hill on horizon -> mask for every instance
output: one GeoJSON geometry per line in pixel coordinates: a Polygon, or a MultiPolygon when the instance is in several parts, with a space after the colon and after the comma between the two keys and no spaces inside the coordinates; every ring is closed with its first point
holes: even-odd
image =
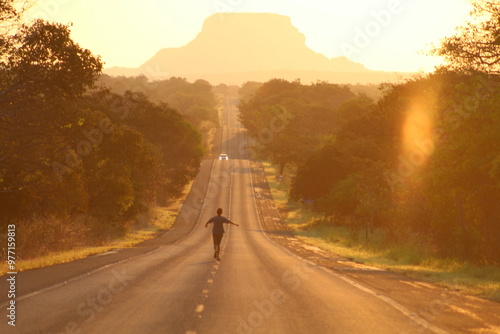
{"type": "Polygon", "coordinates": [[[153,80],[163,79],[174,76],[183,77],[191,80],[204,79],[212,83],[241,84],[247,81],[266,81],[273,78],[281,78],[289,80],[316,81],[320,80],[338,83],[373,83],[396,80],[397,74],[390,72],[369,71],[361,64],[353,62],[345,57],[329,58],[306,47],[306,38],[292,23],[290,17],[268,13],[225,13],[212,15],[205,20],[202,30],[195,39],[184,46],[176,48],[166,48],[159,51],[150,59],[137,69],[115,67],[104,70],[105,74],[116,76],[131,76],[144,75],[153,80]]]}

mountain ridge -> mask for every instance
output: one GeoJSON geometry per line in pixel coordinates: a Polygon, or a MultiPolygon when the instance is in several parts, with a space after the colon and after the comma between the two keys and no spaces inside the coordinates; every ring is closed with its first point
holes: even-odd
{"type": "Polygon", "coordinates": [[[306,81],[324,80],[333,82],[358,83],[389,81],[396,79],[395,73],[372,71],[367,69],[361,64],[353,62],[344,57],[329,58],[307,47],[306,38],[292,23],[289,17],[277,14],[265,13],[226,13],[212,15],[205,20],[201,32],[191,41],[182,47],[161,49],[156,54],[137,69],[115,68],[106,69],[104,73],[111,75],[123,75],[127,76],[144,75],[153,80],[176,76],[192,79],[205,79],[213,83],[234,83],[239,84],[251,80],[265,81],[275,77],[292,80],[299,79],[306,81]]]}

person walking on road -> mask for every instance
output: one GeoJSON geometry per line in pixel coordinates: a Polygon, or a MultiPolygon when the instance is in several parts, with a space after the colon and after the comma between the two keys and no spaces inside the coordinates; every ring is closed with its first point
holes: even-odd
{"type": "Polygon", "coordinates": [[[220,261],[219,255],[220,249],[220,245],[224,232],[223,224],[225,223],[234,225],[239,226],[240,225],[234,223],[222,215],[223,209],[218,207],[217,211],[217,215],[208,220],[205,226],[207,229],[208,224],[212,223],[214,224],[212,232],[214,245],[214,251],[215,249],[214,258],[220,261]]]}

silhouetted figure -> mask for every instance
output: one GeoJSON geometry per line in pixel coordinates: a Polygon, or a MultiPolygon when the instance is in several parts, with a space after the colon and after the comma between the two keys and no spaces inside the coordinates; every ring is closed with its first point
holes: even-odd
{"type": "Polygon", "coordinates": [[[214,224],[212,232],[214,245],[214,251],[215,249],[214,258],[220,261],[219,255],[220,249],[220,245],[224,232],[223,224],[225,223],[234,225],[239,226],[240,225],[234,223],[222,215],[223,209],[219,207],[217,211],[217,215],[208,220],[205,226],[205,229],[210,223],[214,224]]]}

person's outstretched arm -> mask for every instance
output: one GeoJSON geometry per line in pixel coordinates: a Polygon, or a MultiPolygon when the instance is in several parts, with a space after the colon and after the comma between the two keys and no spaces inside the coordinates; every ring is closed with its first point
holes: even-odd
{"type": "Polygon", "coordinates": [[[228,222],[231,224],[237,226],[239,226],[239,224],[237,224],[231,221],[228,222]]]}
{"type": "Polygon", "coordinates": [[[209,224],[213,221],[210,220],[206,222],[208,223],[205,224],[205,228],[207,228],[208,224],[209,224]]]}

